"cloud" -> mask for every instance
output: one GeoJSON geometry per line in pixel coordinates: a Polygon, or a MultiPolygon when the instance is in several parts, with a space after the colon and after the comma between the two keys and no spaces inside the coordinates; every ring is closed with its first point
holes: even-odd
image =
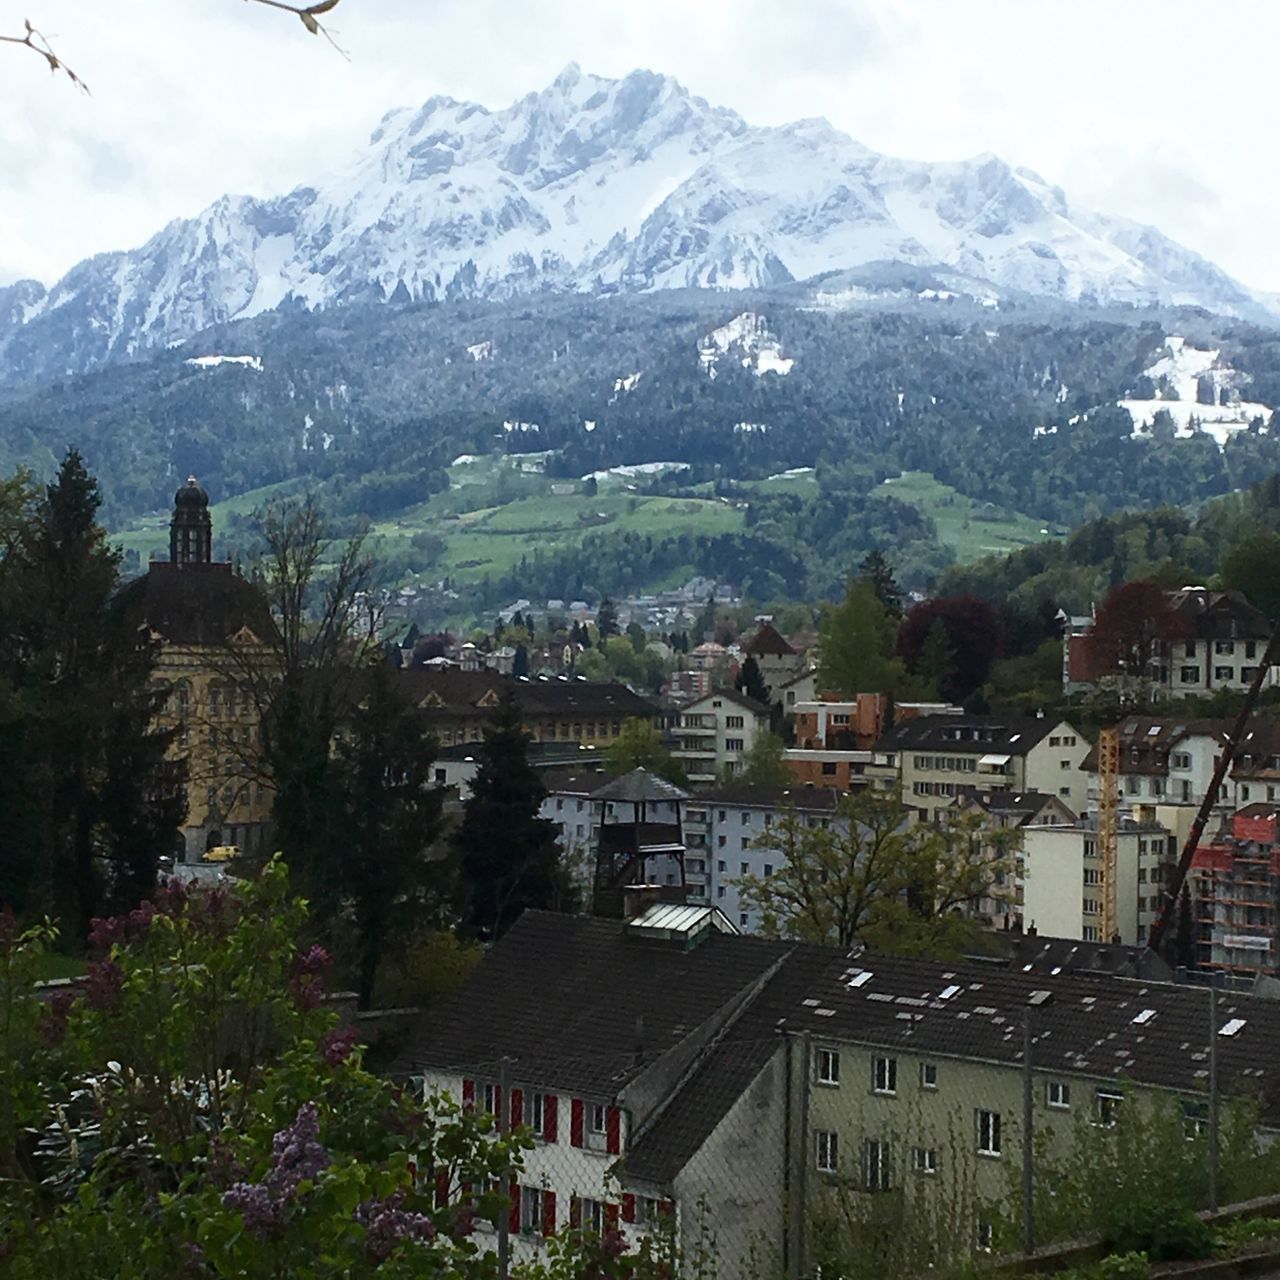
{"type": "Polygon", "coordinates": [[[1272,151],[1269,54],[1280,34],[1280,8],[1266,0],[1242,0],[1215,13],[1208,47],[1203,7],[1186,0],[1075,0],[1071,7],[991,0],[944,6],[933,0],[798,0],[543,0],[527,6],[504,0],[341,0],[330,24],[349,59],[312,37],[291,16],[234,0],[130,0],[120,5],[86,5],[83,0],[31,0],[27,8],[94,91],[77,95],[22,49],[0,52],[0,281],[30,274],[48,281],[87,254],[138,244],[173,217],[190,215],[226,192],[262,195],[282,191],[346,162],[386,110],[442,93],[498,107],[547,84],[570,59],[599,74],[621,75],[639,65],[673,74],[691,90],[760,124],[819,115],[868,145],[892,154],[938,160],[992,151],[1063,186],[1074,203],[1152,222],[1252,285],[1280,289],[1280,250],[1270,232],[1279,179],[1260,160],[1272,151]],[[1222,91],[1224,51],[1229,51],[1230,92],[1222,91]]]}

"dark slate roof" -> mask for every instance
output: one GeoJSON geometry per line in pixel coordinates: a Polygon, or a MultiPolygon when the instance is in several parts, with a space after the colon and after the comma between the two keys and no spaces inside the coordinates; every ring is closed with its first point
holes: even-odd
{"type": "MultiPolygon", "coordinates": [[[[856,960],[841,956],[787,1013],[789,1024],[826,1040],[843,1040],[919,1054],[980,1059],[1012,1066],[1021,1064],[1023,1014],[1032,1009],[1037,1071],[1073,1073],[1102,1081],[1125,1079],[1191,1093],[1206,1089],[1208,1062],[1208,992],[1200,987],[1097,975],[1026,972],[972,963],[949,965],[933,961],[865,954],[856,960]],[[1038,992],[1049,992],[1047,1001],[1032,1006],[1031,997],[1038,992]],[[872,975],[855,988],[848,984],[864,971],[872,975]],[[1147,1009],[1155,1012],[1143,1022],[1133,1021],[1147,1009]]],[[[1245,1022],[1235,1035],[1217,1037],[1219,1078],[1225,1091],[1258,1095],[1267,1120],[1280,1122],[1280,1002],[1223,992],[1218,1005],[1218,1031],[1235,1019],[1245,1022]]]]}
{"type": "Polygon", "coordinates": [[[425,1068],[483,1075],[496,1073],[500,1057],[510,1056],[512,1080],[605,1100],[766,974],[787,946],[758,938],[713,932],[689,951],[678,943],[628,936],[623,922],[527,910],[501,941],[494,945],[457,991],[422,1018],[392,1072],[403,1076],[425,1068]],[[644,1066],[635,1062],[637,1018],[643,1018],[644,1066]]]}
{"type": "Polygon", "coordinates": [[[669,1105],[634,1139],[619,1168],[623,1179],[665,1186],[673,1180],[783,1044],[779,1023],[787,1012],[823,974],[832,960],[830,949],[796,944],[787,951],[781,964],[752,1004],[730,1027],[690,1075],[669,1105]]]}
{"type": "Polygon", "coordinates": [[[266,598],[260,588],[233,572],[230,563],[177,565],[166,561],[154,561],[147,572],[124,587],[118,598],[118,607],[141,626],[147,626],[171,643],[185,645],[221,645],[246,627],[262,641],[269,641],[276,632],[266,598]]]}
{"type": "Polygon", "coordinates": [[[1272,780],[1280,778],[1280,721],[1269,717],[1255,716],[1249,723],[1248,729],[1241,740],[1232,767],[1232,776],[1272,780]]]}
{"type": "Polygon", "coordinates": [[[900,723],[883,735],[876,745],[877,751],[897,751],[927,749],[940,749],[967,754],[1004,753],[1010,755],[1023,755],[1060,726],[1062,721],[1047,717],[1000,717],[956,715],[932,715],[919,717],[900,723]]]}
{"type": "Polygon", "coordinates": [[[777,787],[748,783],[728,783],[709,787],[695,792],[691,799],[698,803],[709,805],[777,810],[792,808],[802,811],[830,812],[835,810],[845,793],[834,788],[813,786],[777,787]]]}
{"type": "Polygon", "coordinates": [[[426,714],[442,717],[487,713],[490,705],[510,691],[525,717],[547,716],[578,718],[654,718],[658,710],[655,705],[619,682],[594,682],[576,679],[525,680],[506,676],[492,670],[466,671],[456,668],[409,669],[402,674],[419,703],[427,702],[426,714]]]}
{"type": "Polygon", "coordinates": [[[548,794],[573,795],[585,798],[597,789],[609,777],[603,768],[588,771],[568,766],[559,766],[541,770],[541,779],[548,794]]]}
{"type": "Polygon", "coordinates": [[[754,656],[794,656],[797,652],[776,629],[771,622],[766,622],[759,629],[743,646],[743,653],[754,656]]]}
{"type": "MultiPolygon", "coordinates": [[[[1163,773],[1167,770],[1169,752],[1188,736],[1211,736],[1224,743],[1231,725],[1227,720],[1206,718],[1131,716],[1117,724],[1120,751],[1119,766],[1121,774],[1163,773]]],[[[1080,766],[1085,771],[1096,772],[1098,768],[1098,750],[1095,744],[1080,766]]]]}
{"type": "Polygon", "coordinates": [[[999,952],[998,956],[971,957],[982,964],[999,964],[1028,973],[1055,975],[1062,973],[1105,973],[1113,976],[1140,977],[1163,981],[1173,978],[1172,970],[1158,955],[1146,948],[1010,931],[999,931],[986,934],[984,939],[993,944],[999,952]]]}
{"type": "Polygon", "coordinates": [[[771,713],[770,707],[734,689],[715,689],[682,708],[682,712],[690,712],[712,699],[723,699],[747,710],[757,717],[768,717],[771,713]]]}
{"type": "Polygon", "coordinates": [[[689,793],[674,784],[642,767],[638,767],[621,776],[610,780],[591,793],[593,800],[633,803],[648,802],[676,802],[689,798],[689,793]]]}
{"type": "Polygon", "coordinates": [[[1202,587],[1188,587],[1170,593],[1170,608],[1174,615],[1181,620],[1188,634],[1205,639],[1268,639],[1272,629],[1265,615],[1247,600],[1243,594],[1235,590],[1212,591],[1202,587]]]}

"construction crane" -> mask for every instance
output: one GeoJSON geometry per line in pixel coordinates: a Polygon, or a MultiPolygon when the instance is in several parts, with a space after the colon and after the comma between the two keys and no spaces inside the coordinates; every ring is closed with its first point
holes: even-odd
{"type": "Polygon", "coordinates": [[[1119,732],[1117,726],[1101,729],[1098,744],[1098,761],[1100,788],[1097,831],[1098,851],[1100,860],[1101,918],[1100,940],[1105,943],[1116,941],[1118,934],[1116,896],[1119,790],[1119,732]]]}
{"type": "Polygon", "coordinates": [[[1151,950],[1159,952],[1176,904],[1188,876],[1198,845],[1218,797],[1222,783],[1234,760],[1249,717],[1253,710],[1268,672],[1280,650],[1280,625],[1276,626],[1266,646],[1244,701],[1216,763],[1207,791],[1189,833],[1173,876],[1166,884],[1156,918],[1149,933],[1147,944],[1151,950]]]}

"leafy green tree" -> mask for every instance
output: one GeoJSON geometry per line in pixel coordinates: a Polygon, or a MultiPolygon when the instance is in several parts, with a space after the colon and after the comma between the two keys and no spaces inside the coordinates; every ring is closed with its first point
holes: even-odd
{"type": "Polygon", "coordinates": [[[1220,579],[1224,587],[1240,591],[1272,621],[1280,619],[1280,534],[1273,531],[1258,531],[1236,543],[1227,553],[1221,564],[1220,579]]]}
{"type": "Polygon", "coordinates": [[[649,721],[636,716],[625,721],[619,735],[608,747],[605,754],[605,767],[611,775],[618,776],[641,767],[678,785],[684,785],[687,781],[683,770],[664,742],[659,730],[649,721]]]}
{"type": "Polygon", "coordinates": [[[944,827],[918,823],[899,793],[868,789],[842,796],[830,827],[814,827],[793,810],[784,814],[760,840],[760,845],[781,852],[781,864],[770,878],[743,877],[739,888],[743,901],[761,914],[765,934],[848,948],[856,939],[886,951],[956,957],[971,947],[980,929],[976,919],[963,913],[985,897],[998,895],[998,877],[1011,868],[1009,853],[1016,833],[982,827],[976,818],[965,816],[944,827]]]}
{"type": "Polygon", "coordinates": [[[431,850],[441,831],[443,792],[433,781],[435,745],[425,714],[403,695],[399,675],[385,664],[372,666],[361,699],[336,740],[334,754],[335,806],[328,839],[339,844],[340,918],[350,922],[354,937],[358,997],[362,1009],[371,1003],[381,963],[391,949],[403,945],[424,920],[442,921],[451,895],[450,868],[431,850]]]}
{"type": "Polygon", "coordinates": [[[896,626],[876,594],[873,584],[867,579],[850,579],[843,602],[824,611],[819,632],[819,675],[822,686],[848,696],[863,692],[886,692],[898,685],[903,669],[891,657],[896,634],[896,626]]]}
{"type": "Polygon", "coordinates": [[[740,769],[731,776],[732,780],[773,788],[784,788],[795,782],[784,762],[785,746],[781,738],[769,731],[761,731],[755,738],[751,746],[743,756],[740,769]]]}
{"type": "Polygon", "coordinates": [[[93,917],[116,904],[134,905],[154,884],[159,859],[173,851],[185,806],[183,769],[165,757],[172,737],[154,726],[165,693],[152,682],[157,648],[134,616],[116,604],[120,561],[96,519],[102,498],[77,451],[69,450],[53,483],[34,501],[22,482],[5,487],[0,525],[0,757],[0,843],[6,851],[0,876],[0,899],[19,910],[55,912],[72,943],[83,943],[93,917]]]}
{"type": "Polygon", "coordinates": [[[508,691],[496,708],[477,751],[478,769],[451,845],[459,861],[463,921],[470,936],[490,941],[501,937],[526,908],[556,909],[570,906],[554,824],[538,815],[547,792],[528,758],[528,742],[515,701],[508,691]]]}

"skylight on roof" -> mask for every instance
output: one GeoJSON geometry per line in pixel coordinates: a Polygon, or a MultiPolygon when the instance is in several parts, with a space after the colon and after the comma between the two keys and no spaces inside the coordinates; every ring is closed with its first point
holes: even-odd
{"type": "Polygon", "coordinates": [[[1147,737],[1157,736],[1161,733],[1161,726],[1157,724],[1150,727],[1147,732],[1147,737]]]}
{"type": "Polygon", "coordinates": [[[945,1000],[950,999],[960,992],[961,988],[959,985],[952,984],[943,989],[939,994],[939,998],[945,1000]]]}
{"type": "Polygon", "coordinates": [[[873,972],[864,970],[850,978],[847,984],[848,988],[860,988],[873,978],[873,972]]]}
{"type": "Polygon", "coordinates": [[[1246,1024],[1247,1019],[1235,1018],[1231,1018],[1219,1031],[1220,1036],[1228,1037],[1236,1035],[1246,1024]]]}
{"type": "Polygon", "coordinates": [[[1156,1010],[1148,1008],[1144,1008],[1131,1020],[1133,1024],[1140,1025],[1144,1025],[1150,1021],[1156,1014],[1156,1010]]]}

